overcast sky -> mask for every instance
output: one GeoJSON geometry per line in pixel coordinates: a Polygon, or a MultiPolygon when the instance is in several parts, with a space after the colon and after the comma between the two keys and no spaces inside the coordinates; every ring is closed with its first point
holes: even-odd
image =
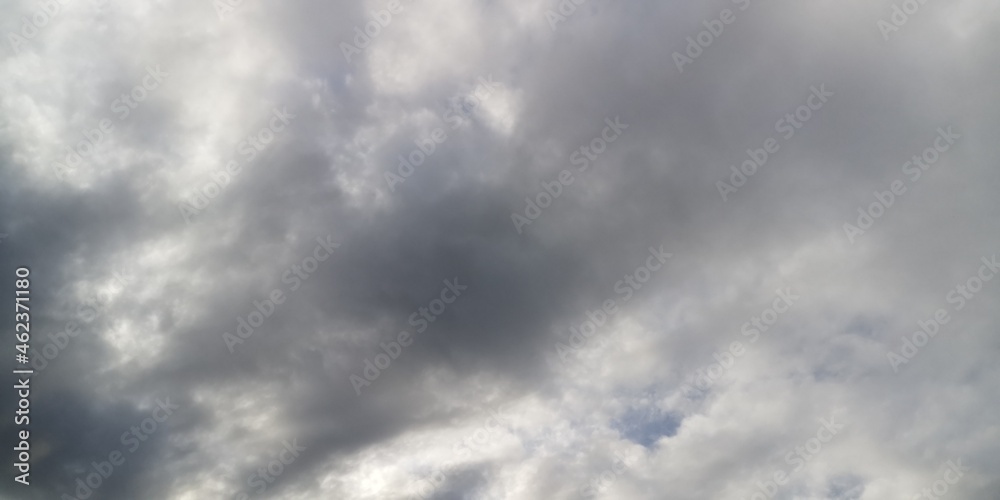
{"type": "MultiPolygon", "coordinates": [[[[1000,494],[1000,320],[998,316],[1000,235],[1000,4],[985,0],[711,0],[543,0],[255,1],[0,0],[0,243],[1,301],[13,305],[15,268],[31,271],[31,485],[17,484],[12,467],[0,486],[2,499],[548,500],[588,498],[633,500],[996,500],[1000,494]]],[[[15,444],[15,390],[0,395],[0,440],[9,451],[15,444]]],[[[0,345],[8,369],[16,368],[13,334],[0,345]]]]}

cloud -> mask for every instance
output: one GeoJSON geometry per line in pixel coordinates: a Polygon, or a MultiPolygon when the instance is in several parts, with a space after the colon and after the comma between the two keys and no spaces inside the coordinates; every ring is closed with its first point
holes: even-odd
{"type": "MultiPolygon", "coordinates": [[[[33,351],[58,353],[31,379],[32,486],[3,482],[0,495],[34,500],[77,496],[77,482],[118,449],[127,459],[92,492],[91,499],[162,498],[388,499],[753,498],[780,471],[774,498],[909,499],[941,478],[949,459],[970,467],[948,490],[952,498],[989,500],[997,489],[995,422],[997,283],[986,279],[960,310],[948,297],[1000,249],[997,233],[996,8],[981,0],[924,4],[885,39],[878,23],[893,16],[893,2],[583,2],[570,11],[558,1],[287,3],[234,2],[221,19],[214,3],[177,0],[163,4],[67,3],[25,45],[0,52],[0,262],[5,272],[31,267],[33,351]],[[917,355],[894,371],[890,358],[941,307],[952,317],[917,355]],[[350,381],[405,331],[413,339],[360,395],[350,381]],[[167,397],[179,407],[134,452],[121,440],[167,397]],[[912,183],[907,164],[949,127],[962,136],[912,183]],[[908,186],[860,236],[843,231],[898,179],[908,186]],[[849,426],[797,468],[793,458],[833,413],[849,426]],[[745,327],[773,306],[777,291],[790,289],[800,297],[754,338],[745,327]],[[570,335],[610,301],[616,308],[579,349],[570,335]],[[707,29],[713,40],[680,72],[672,56],[707,29]],[[232,353],[226,340],[255,309],[264,317],[232,353]],[[526,226],[511,221],[544,192],[554,199],[526,226]],[[718,361],[720,375],[695,395],[683,387],[718,361]],[[438,312],[444,280],[457,280],[469,288],[438,312]],[[719,190],[748,159],[755,168],[724,200],[719,190]],[[348,60],[341,49],[373,22],[367,46],[348,60]],[[424,154],[401,185],[386,182],[416,150],[424,154]],[[641,281],[653,248],[671,255],[641,281]],[[291,463],[281,462],[281,449],[294,439],[304,447],[291,463]],[[326,260],[314,256],[318,238],[339,244],[326,260]],[[834,94],[818,110],[809,104],[821,87],[834,94]],[[607,119],[629,125],[609,141],[607,119]],[[167,73],[153,89],[149,68],[167,73]],[[735,341],[745,353],[723,362],[735,341]],[[295,116],[276,127],[275,110],[295,116]],[[58,337],[74,321],[80,335],[58,337]],[[754,161],[774,138],[766,161],[754,161]],[[553,30],[550,13],[564,16],[553,30]]],[[[41,4],[8,1],[0,28],[18,34],[41,4]]],[[[11,448],[19,426],[6,419],[0,437],[11,448]]],[[[0,397],[0,413],[12,415],[17,401],[0,397]]]]}

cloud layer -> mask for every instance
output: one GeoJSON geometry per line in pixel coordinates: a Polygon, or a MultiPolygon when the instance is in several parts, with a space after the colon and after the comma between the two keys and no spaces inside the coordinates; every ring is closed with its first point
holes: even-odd
{"type": "MultiPolygon", "coordinates": [[[[240,2],[179,0],[149,4],[9,1],[1,7],[6,44],[0,57],[0,255],[4,274],[26,264],[32,271],[32,486],[2,482],[3,498],[188,499],[780,499],[870,500],[932,498],[994,500],[999,490],[1000,440],[996,255],[1000,252],[997,79],[1000,9],[986,1],[709,2],[495,1],[240,2]]],[[[18,425],[5,418],[0,437],[12,449],[18,425]]],[[[4,397],[2,413],[12,416],[17,401],[4,397]]],[[[15,359],[12,339],[2,355],[15,359]]]]}

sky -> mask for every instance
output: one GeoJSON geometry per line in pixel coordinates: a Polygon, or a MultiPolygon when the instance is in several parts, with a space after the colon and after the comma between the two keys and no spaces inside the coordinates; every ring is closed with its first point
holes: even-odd
{"type": "Polygon", "coordinates": [[[144,499],[551,500],[589,498],[623,500],[996,500],[1000,494],[1000,323],[996,306],[1000,291],[1000,146],[1000,4],[984,0],[710,0],[380,0],[343,2],[227,0],[0,0],[0,261],[4,368],[34,372],[5,375],[0,436],[9,463],[0,498],[24,500],[144,499]],[[20,359],[14,323],[31,322],[29,360],[20,359]],[[20,289],[30,291],[30,321],[15,316],[20,289]],[[22,440],[31,451],[24,471],[16,466],[22,440]]]}

